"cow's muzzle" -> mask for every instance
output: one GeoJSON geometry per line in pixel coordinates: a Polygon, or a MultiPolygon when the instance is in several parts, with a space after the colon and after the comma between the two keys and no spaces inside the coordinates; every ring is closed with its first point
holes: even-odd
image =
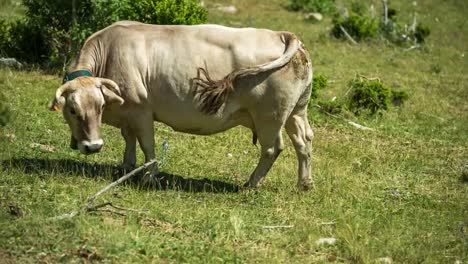
{"type": "Polygon", "coordinates": [[[78,145],[78,147],[81,153],[86,155],[95,153],[99,152],[102,148],[103,144],[103,140],[101,139],[97,139],[99,140],[87,141],[81,141],[78,145]]]}

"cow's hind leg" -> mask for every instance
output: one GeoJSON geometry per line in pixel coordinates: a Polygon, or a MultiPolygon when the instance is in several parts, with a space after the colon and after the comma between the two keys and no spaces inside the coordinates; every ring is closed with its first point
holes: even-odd
{"type": "Polygon", "coordinates": [[[313,187],[313,182],[311,176],[311,143],[313,136],[313,132],[308,121],[307,116],[306,110],[305,109],[297,113],[293,112],[286,122],[286,130],[294,146],[297,155],[298,161],[298,187],[302,189],[307,190],[313,187]]]}
{"type": "Polygon", "coordinates": [[[257,129],[257,134],[261,147],[261,155],[258,164],[255,169],[252,173],[248,181],[244,185],[244,187],[256,187],[260,181],[264,178],[283,149],[284,147],[283,140],[281,134],[281,125],[269,127],[264,126],[257,129]]]}

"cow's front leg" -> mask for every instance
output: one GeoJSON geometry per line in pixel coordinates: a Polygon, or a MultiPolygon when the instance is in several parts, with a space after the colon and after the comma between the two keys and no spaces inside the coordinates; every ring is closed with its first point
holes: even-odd
{"type": "Polygon", "coordinates": [[[123,169],[126,171],[130,171],[135,168],[136,162],[136,136],[132,129],[128,127],[125,127],[121,128],[121,133],[125,141],[125,150],[123,160],[123,169]]]}
{"type": "MultiPolygon", "coordinates": [[[[154,131],[152,115],[151,113],[144,113],[140,114],[134,129],[137,138],[140,145],[140,147],[144,154],[145,158],[145,163],[151,161],[155,159],[155,148],[154,131]]],[[[159,171],[157,163],[153,163],[149,170],[151,176],[155,176],[159,174],[159,171]]]]}

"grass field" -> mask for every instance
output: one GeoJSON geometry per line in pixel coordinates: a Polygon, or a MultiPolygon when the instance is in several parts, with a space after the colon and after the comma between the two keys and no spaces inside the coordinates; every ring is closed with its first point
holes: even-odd
{"type": "MultiPolygon", "coordinates": [[[[209,22],[233,26],[250,26],[292,31],[299,35],[311,53],[315,72],[327,75],[331,81],[321,95],[322,100],[345,96],[348,81],[358,74],[379,78],[391,86],[408,91],[410,98],[403,107],[390,109],[382,117],[348,117],[375,130],[369,131],[358,130],[339,120],[329,118],[311,108],[310,118],[314,128],[313,157],[314,191],[302,192],[296,188],[296,156],[289,141],[261,187],[255,190],[239,191],[237,187],[245,181],[257,162],[259,150],[251,144],[251,133],[241,127],[208,138],[178,133],[159,123],[156,128],[157,153],[161,153],[161,143],[166,140],[169,144],[166,162],[161,168],[167,175],[158,188],[146,189],[135,183],[123,184],[101,198],[98,203],[108,201],[126,207],[149,211],[145,213],[127,212],[122,216],[104,212],[83,214],[67,220],[52,221],[48,218],[72,211],[85,202],[89,196],[112,181],[114,168],[120,163],[124,146],[119,130],[105,125],[102,133],[107,145],[102,153],[84,157],[69,148],[69,131],[60,114],[46,110],[62,78],[33,71],[0,70],[0,90],[7,96],[12,112],[12,121],[0,131],[0,262],[9,263],[103,262],[120,263],[222,263],[226,262],[267,263],[306,263],[341,262],[372,263],[390,259],[396,263],[468,263],[468,84],[468,31],[467,26],[468,2],[460,0],[424,0],[415,7],[408,1],[390,1],[409,22],[414,9],[418,10],[418,20],[430,26],[432,32],[425,47],[408,51],[382,42],[354,45],[330,39],[326,36],[331,24],[329,17],[321,23],[304,22],[301,14],[286,11],[284,0],[262,1],[215,1],[224,5],[233,4],[240,10],[234,15],[219,12],[212,1],[205,1],[209,9],[209,22]],[[335,245],[316,245],[317,238],[337,238],[335,245]],[[15,216],[9,209],[20,208],[22,217],[15,216]],[[271,229],[264,226],[288,226],[271,229]]],[[[138,152],[139,162],[144,156],[138,152]]]]}

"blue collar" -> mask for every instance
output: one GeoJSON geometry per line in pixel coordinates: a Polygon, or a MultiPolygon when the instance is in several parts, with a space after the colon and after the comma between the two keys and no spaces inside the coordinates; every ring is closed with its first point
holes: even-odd
{"type": "Polygon", "coordinates": [[[90,71],[84,70],[78,70],[65,75],[63,79],[63,83],[65,83],[74,79],[78,77],[85,76],[91,77],[93,76],[90,71]]]}

